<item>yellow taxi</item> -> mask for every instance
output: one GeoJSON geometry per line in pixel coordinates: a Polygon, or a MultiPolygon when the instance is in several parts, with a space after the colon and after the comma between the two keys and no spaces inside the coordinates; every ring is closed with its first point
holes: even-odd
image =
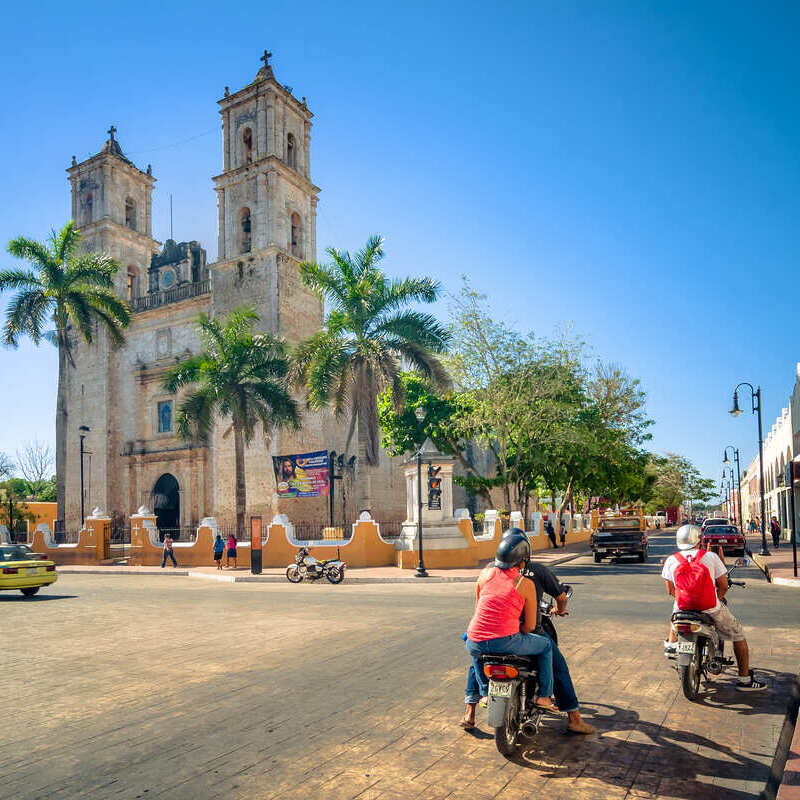
{"type": "Polygon", "coordinates": [[[26,544],[0,544],[0,590],[20,590],[24,596],[34,596],[41,587],[54,583],[57,579],[55,564],[51,561],[43,560],[40,555],[32,551],[26,544]]]}

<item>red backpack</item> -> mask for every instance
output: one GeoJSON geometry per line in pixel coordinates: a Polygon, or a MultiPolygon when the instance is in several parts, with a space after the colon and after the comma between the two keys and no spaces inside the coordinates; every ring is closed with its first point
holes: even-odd
{"type": "Polygon", "coordinates": [[[675,553],[678,564],[673,571],[673,580],[675,587],[675,597],[678,609],[683,610],[703,611],[713,608],[717,603],[717,597],[716,588],[708,567],[702,563],[702,559],[708,551],[699,549],[697,553],[691,560],[684,557],[682,553],[675,553]]]}

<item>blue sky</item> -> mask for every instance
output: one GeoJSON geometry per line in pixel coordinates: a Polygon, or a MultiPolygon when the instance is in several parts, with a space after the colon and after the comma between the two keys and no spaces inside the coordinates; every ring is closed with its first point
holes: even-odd
{"type": "MultiPolygon", "coordinates": [[[[266,3],[43,4],[6,8],[0,38],[0,82],[5,104],[0,126],[6,204],[0,222],[2,243],[19,234],[42,237],[69,218],[66,166],[99,150],[111,122],[126,153],[141,167],[151,162],[158,182],[154,196],[154,236],[163,241],[169,234],[169,194],[173,195],[176,239],[197,239],[216,256],[216,208],[210,177],[222,169],[217,98],[252,81],[265,46],[273,51],[276,77],[307,99],[316,116],[312,142],[312,177],[320,187],[317,245],[355,249],[374,231],[386,236],[387,271],[437,276],[453,292],[464,275],[489,295],[498,316],[544,336],[569,321],[597,353],[641,378],[655,425],[652,449],[677,451],[693,459],[709,477],[719,477],[722,446],[736,443],[746,463],[755,452],[755,420],[727,415],[733,385],[744,379],[763,385],[766,430],[790,394],[799,353],[794,315],[798,285],[797,209],[800,186],[800,66],[797,57],[800,11],[793,3],[266,3]]],[[[12,453],[25,439],[54,439],[56,352],[24,345],[17,351],[0,350],[6,392],[0,393],[0,450],[12,453]]]]}

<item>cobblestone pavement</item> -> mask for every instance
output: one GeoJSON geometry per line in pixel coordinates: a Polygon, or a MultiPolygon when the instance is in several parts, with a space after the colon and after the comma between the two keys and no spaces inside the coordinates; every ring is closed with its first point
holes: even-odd
{"type": "Polygon", "coordinates": [[[782,723],[788,688],[798,668],[800,594],[767,585],[748,569],[749,588],[732,592],[732,606],[747,624],[756,667],[766,675],[773,691],[763,696],[735,693],[730,675],[715,682],[696,705],[686,701],[660,651],[669,607],[659,576],[657,539],[648,565],[595,564],[585,557],[556,568],[575,588],[571,615],[556,624],[587,717],[600,733],[585,740],[563,735],[564,723],[554,718],[514,764],[498,755],[481,711],[475,736],[458,729],[467,660],[460,637],[470,613],[473,587],[468,584],[357,585],[221,584],[146,576],[64,575],[48,594],[29,601],[9,592],[0,595],[4,635],[0,655],[5,691],[0,747],[0,798],[328,798],[457,800],[461,798],[755,798],[763,787],[782,723]]]}

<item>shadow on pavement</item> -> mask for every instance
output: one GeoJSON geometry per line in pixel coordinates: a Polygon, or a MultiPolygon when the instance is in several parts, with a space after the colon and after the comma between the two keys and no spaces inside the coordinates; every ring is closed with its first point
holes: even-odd
{"type": "Polygon", "coordinates": [[[579,787],[581,779],[599,781],[619,790],[634,789],[657,796],[676,798],[692,798],[740,800],[753,798],[754,792],[732,788],[737,781],[765,783],[769,776],[769,766],[704,736],[641,720],[638,712],[602,703],[582,703],[582,709],[588,722],[596,726],[599,735],[586,738],[560,735],[550,726],[542,728],[539,735],[523,747],[515,763],[538,771],[547,778],[572,778],[579,787]],[[724,785],[714,785],[712,781],[717,778],[724,780],[724,785]]]}
{"type": "Polygon", "coordinates": [[[718,680],[702,683],[701,688],[696,705],[714,708],[726,708],[732,713],[748,716],[759,714],[773,714],[782,710],[795,678],[791,673],[779,672],[754,666],[754,670],[758,677],[766,681],[769,688],[764,692],[750,693],[737,691],[735,687],[736,668],[732,668],[718,680]]]}
{"type": "Polygon", "coordinates": [[[55,595],[51,594],[45,595],[38,595],[31,597],[26,597],[15,592],[12,594],[0,593],[0,602],[39,603],[46,601],[72,599],[79,597],[75,595],[55,595]]]}

